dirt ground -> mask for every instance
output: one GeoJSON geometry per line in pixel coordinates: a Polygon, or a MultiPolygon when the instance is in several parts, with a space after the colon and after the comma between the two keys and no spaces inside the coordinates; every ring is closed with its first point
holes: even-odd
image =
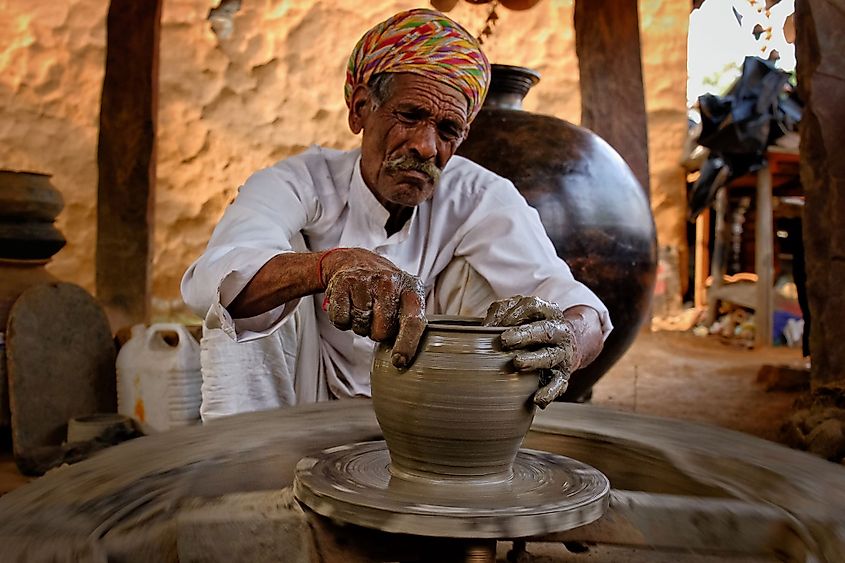
{"type": "Polygon", "coordinates": [[[715,336],[698,337],[686,332],[642,332],[627,353],[594,387],[593,404],[621,410],[713,424],[776,441],[779,427],[799,392],[766,391],[756,380],[758,371],[764,364],[800,367],[805,363],[799,349],[781,347],[751,350],[722,342],[715,336]]]}

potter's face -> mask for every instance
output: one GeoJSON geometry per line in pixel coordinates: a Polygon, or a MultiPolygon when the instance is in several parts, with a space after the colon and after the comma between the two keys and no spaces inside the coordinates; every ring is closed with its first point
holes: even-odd
{"type": "Polygon", "coordinates": [[[441,172],[468,132],[468,102],[461,92],[441,82],[408,73],[399,73],[394,75],[389,97],[378,107],[366,87],[356,91],[350,113],[350,125],[355,133],[363,129],[361,170],[363,178],[378,200],[390,211],[416,206],[432,196],[441,172]]]}

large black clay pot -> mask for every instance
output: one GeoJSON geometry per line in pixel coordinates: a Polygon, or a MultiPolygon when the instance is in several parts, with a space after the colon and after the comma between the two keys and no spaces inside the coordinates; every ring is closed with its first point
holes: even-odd
{"type": "Polygon", "coordinates": [[[494,64],[491,87],[484,106],[472,125],[468,139],[460,146],[458,153],[511,180],[531,205],[537,209],[544,226],[560,257],[568,263],[575,277],[594,291],[608,307],[614,328],[601,354],[590,366],[573,374],[564,400],[574,401],[584,397],[596,382],[626,351],[649,315],[657,261],[657,247],[654,223],[647,195],[619,154],[594,133],[558,118],[526,112],[521,109],[522,100],[540,76],[530,69],[494,64]]]}

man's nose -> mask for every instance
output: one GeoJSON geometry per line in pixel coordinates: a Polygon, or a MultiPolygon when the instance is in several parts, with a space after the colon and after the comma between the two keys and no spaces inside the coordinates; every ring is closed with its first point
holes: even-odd
{"type": "Polygon", "coordinates": [[[423,123],[415,128],[409,140],[409,148],[420,158],[425,161],[434,159],[437,153],[437,134],[436,129],[431,123],[423,123]]]}

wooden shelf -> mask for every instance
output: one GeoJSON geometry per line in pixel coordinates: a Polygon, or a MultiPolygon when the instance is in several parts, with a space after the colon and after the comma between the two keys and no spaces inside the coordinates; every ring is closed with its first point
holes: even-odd
{"type": "MultiPolygon", "coordinates": [[[[800,182],[800,158],[798,150],[770,147],[767,153],[767,164],[758,171],[733,180],[717,196],[715,207],[716,218],[715,247],[723,246],[727,236],[725,216],[727,212],[727,193],[741,192],[745,190],[756,198],[755,245],[755,270],[758,280],[753,289],[755,294],[753,301],[755,313],[755,345],[772,345],[773,294],[774,290],[773,255],[774,238],[773,197],[802,196],[803,192],[800,182]]],[[[712,322],[715,318],[718,301],[723,298],[726,290],[720,265],[713,262],[709,264],[713,283],[708,291],[704,285],[704,273],[710,260],[696,256],[696,304],[707,304],[707,321],[712,322]]],[[[703,230],[710,228],[701,215],[696,224],[696,252],[707,252],[706,236],[703,230]]],[[[746,306],[751,300],[751,296],[746,293],[743,297],[746,306]]]]}
{"type": "MultiPolygon", "coordinates": [[[[768,167],[772,176],[772,194],[779,197],[791,195],[804,195],[801,187],[799,167],[800,159],[798,151],[779,147],[771,147],[767,153],[768,167]]],[[[753,172],[734,179],[728,184],[728,188],[732,191],[746,189],[750,192],[757,191],[757,173],[753,172]]]]}

